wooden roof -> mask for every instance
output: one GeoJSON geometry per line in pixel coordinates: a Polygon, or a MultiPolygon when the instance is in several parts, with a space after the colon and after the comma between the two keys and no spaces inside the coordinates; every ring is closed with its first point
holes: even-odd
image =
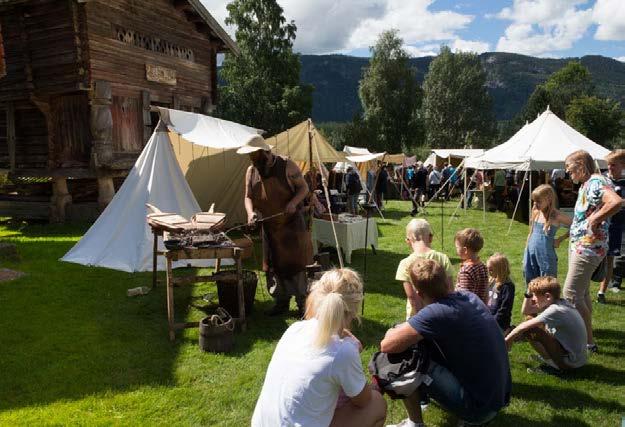
{"type": "MultiPolygon", "coordinates": [[[[239,49],[235,42],[227,33],[203,5],[200,0],[172,0],[173,6],[177,9],[183,11],[187,19],[191,22],[195,24],[197,31],[205,34],[208,38],[217,42],[217,52],[224,52],[229,51],[235,54],[239,54],[239,49]]],[[[31,0],[0,0],[0,7],[5,7],[27,2],[31,0]]],[[[93,0],[75,0],[80,3],[85,3],[93,0]]]]}

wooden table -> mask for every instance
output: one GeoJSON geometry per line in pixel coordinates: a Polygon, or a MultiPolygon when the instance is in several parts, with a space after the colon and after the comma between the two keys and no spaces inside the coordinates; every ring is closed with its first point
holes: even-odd
{"type": "Polygon", "coordinates": [[[214,275],[204,276],[197,276],[175,277],[172,266],[173,262],[188,259],[216,259],[216,269],[218,269],[221,259],[235,259],[236,273],[238,277],[237,286],[237,297],[239,308],[238,318],[234,318],[240,326],[242,331],[246,330],[244,295],[242,267],[242,249],[235,246],[220,246],[218,247],[201,248],[189,247],[173,250],[168,250],[163,253],[166,259],[167,303],[167,311],[169,330],[169,337],[171,341],[175,341],[175,331],[179,329],[190,328],[199,328],[199,322],[175,322],[174,315],[174,287],[196,283],[211,282],[216,281],[214,275]]]}
{"type": "MultiPolygon", "coordinates": [[[[159,237],[163,239],[165,230],[154,226],[150,226],[153,236],[152,274],[152,288],[156,288],[157,284],[159,281],[157,276],[158,270],[158,256],[162,256],[167,253],[163,251],[159,251],[158,247],[159,237]]],[[[221,266],[221,259],[217,259],[215,266],[215,271],[218,272],[221,266]]]]}

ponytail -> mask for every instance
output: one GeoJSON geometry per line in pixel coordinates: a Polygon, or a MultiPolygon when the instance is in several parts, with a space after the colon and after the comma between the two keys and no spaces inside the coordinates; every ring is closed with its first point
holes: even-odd
{"type": "Polygon", "coordinates": [[[347,307],[341,295],[335,292],[331,292],[322,298],[317,305],[316,310],[316,317],[318,321],[318,330],[314,342],[314,347],[324,347],[328,345],[332,336],[341,332],[346,325],[346,321],[347,307]]]}
{"type": "Polygon", "coordinates": [[[314,346],[322,348],[328,345],[334,335],[340,335],[344,329],[349,328],[351,321],[359,318],[358,314],[362,300],[363,285],[359,276],[354,270],[343,268],[345,269],[335,269],[328,271],[317,281],[313,285],[306,304],[306,319],[316,318],[318,322],[318,330],[313,342],[314,346]]]}

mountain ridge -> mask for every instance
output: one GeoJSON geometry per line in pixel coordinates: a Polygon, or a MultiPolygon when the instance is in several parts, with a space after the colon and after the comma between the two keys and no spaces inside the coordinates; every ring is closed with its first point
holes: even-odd
{"type": "MultiPolygon", "coordinates": [[[[570,61],[578,61],[588,68],[591,74],[599,96],[611,98],[625,104],[625,63],[599,55],[587,55],[582,57],[558,58],[540,58],[511,53],[497,52],[487,52],[479,55],[487,75],[487,88],[493,99],[493,110],[497,120],[510,120],[521,111],[536,86],[544,81],[554,72],[560,69],[570,61]]],[[[364,69],[369,64],[369,58],[335,54],[329,55],[301,55],[301,82],[314,85],[312,118],[317,122],[342,122],[349,121],[362,110],[358,96],[358,84],[364,69]]],[[[414,68],[417,81],[422,84],[430,64],[434,57],[429,56],[409,59],[410,66],[414,68]]]]}

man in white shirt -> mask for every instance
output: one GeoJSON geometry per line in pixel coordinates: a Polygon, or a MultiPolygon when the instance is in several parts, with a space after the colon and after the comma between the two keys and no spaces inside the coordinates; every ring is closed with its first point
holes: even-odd
{"type": "Polygon", "coordinates": [[[432,198],[436,193],[439,190],[442,178],[442,175],[440,171],[438,166],[434,166],[433,170],[430,173],[428,178],[429,182],[429,190],[430,192],[429,197],[432,198]]]}

